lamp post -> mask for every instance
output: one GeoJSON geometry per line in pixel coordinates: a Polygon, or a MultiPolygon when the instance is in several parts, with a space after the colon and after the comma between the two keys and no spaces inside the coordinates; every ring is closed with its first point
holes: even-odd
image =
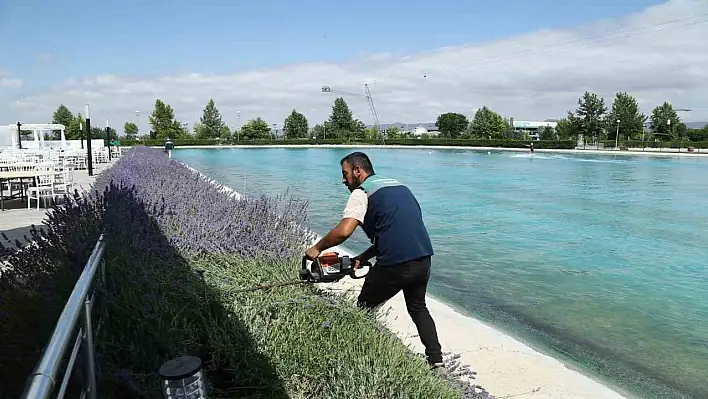
{"type": "Polygon", "coordinates": [[[668,119],[667,120],[667,131],[666,135],[669,137],[670,141],[672,137],[671,132],[671,122],[670,118],[668,119]]]}
{"type": "Polygon", "coordinates": [[[81,149],[84,149],[84,139],[83,128],[83,124],[81,121],[79,124],[79,132],[81,144],[81,149]]]}
{"type": "Polygon", "coordinates": [[[239,141],[240,137],[240,130],[241,126],[240,121],[241,115],[241,111],[237,111],[236,113],[237,117],[237,126],[236,130],[237,134],[237,142],[239,141]]]}
{"type": "Polygon", "coordinates": [[[108,149],[108,159],[110,163],[111,157],[111,147],[110,136],[109,119],[107,119],[106,124],[106,138],[108,149]]]}
{"type": "Polygon", "coordinates": [[[616,135],[615,146],[616,150],[618,147],[618,141],[619,129],[620,119],[617,119],[616,123],[617,123],[616,135]]]}
{"type": "Polygon", "coordinates": [[[90,108],[88,103],[85,104],[86,118],[86,134],[87,138],[86,142],[87,152],[87,157],[88,175],[93,177],[93,164],[91,144],[91,138],[90,115],[90,108]]]}
{"type": "Polygon", "coordinates": [[[135,110],[136,118],[137,132],[137,136],[141,135],[140,134],[140,130],[139,119],[140,112],[139,110],[135,110]]]}
{"type": "Polygon", "coordinates": [[[18,145],[18,149],[22,149],[21,136],[21,127],[22,123],[18,121],[17,124],[18,145]]]}

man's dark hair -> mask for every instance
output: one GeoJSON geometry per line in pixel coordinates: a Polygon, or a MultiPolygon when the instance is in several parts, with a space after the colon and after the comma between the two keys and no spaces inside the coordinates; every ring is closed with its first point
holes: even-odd
{"type": "Polygon", "coordinates": [[[360,168],[368,174],[374,174],[374,170],[371,162],[369,158],[365,153],[361,152],[354,152],[341,159],[340,164],[341,166],[346,161],[352,168],[356,167],[360,168]]]}

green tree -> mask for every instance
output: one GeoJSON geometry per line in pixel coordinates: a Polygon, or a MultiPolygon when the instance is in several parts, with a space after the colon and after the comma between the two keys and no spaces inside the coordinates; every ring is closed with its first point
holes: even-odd
{"type": "Polygon", "coordinates": [[[220,139],[227,140],[231,139],[233,137],[233,133],[229,127],[224,123],[221,128],[219,136],[220,139]]]}
{"type": "Polygon", "coordinates": [[[585,92],[583,96],[578,101],[578,107],[573,118],[571,120],[574,124],[577,131],[578,131],[586,137],[592,137],[598,140],[601,138],[605,126],[605,116],[607,109],[604,103],[604,99],[598,96],[594,93],[585,92]]]}
{"type": "Polygon", "coordinates": [[[708,141],[708,125],[706,125],[702,128],[698,129],[687,129],[687,133],[686,135],[689,140],[694,141],[708,141]]]}
{"type": "Polygon", "coordinates": [[[438,127],[441,137],[453,139],[459,137],[468,127],[469,123],[466,116],[458,113],[446,113],[439,115],[436,121],[436,126],[438,127]]]}
{"type": "Polygon", "coordinates": [[[363,138],[367,140],[379,140],[381,137],[381,132],[377,130],[373,127],[366,127],[364,130],[363,134],[363,138]]]}
{"type": "Polygon", "coordinates": [[[354,128],[352,133],[350,137],[352,137],[358,139],[366,139],[367,137],[366,130],[366,126],[364,122],[358,119],[354,119],[354,128]]]}
{"type": "Polygon", "coordinates": [[[264,120],[259,117],[255,119],[250,120],[244,125],[243,125],[240,132],[241,138],[248,140],[251,139],[267,139],[271,137],[271,128],[264,120]]]}
{"type": "MultiPolygon", "coordinates": [[[[118,139],[118,134],[117,130],[111,127],[109,127],[108,130],[108,139],[112,141],[118,139]]],[[[104,138],[105,136],[105,130],[104,132],[104,138]]]]}
{"type": "Polygon", "coordinates": [[[679,116],[670,103],[665,102],[660,106],[658,106],[653,109],[650,119],[650,126],[656,139],[663,141],[672,140],[683,137],[685,135],[686,129],[685,125],[681,122],[679,116]]]}
{"type": "Polygon", "coordinates": [[[399,139],[404,137],[404,130],[397,126],[391,126],[386,129],[386,137],[390,139],[399,139]]]}
{"type": "Polygon", "coordinates": [[[310,137],[315,137],[318,139],[324,139],[326,134],[325,128],[324,125],[320,124],[316,124],[312,129],[310,133],[309,134],[310,137]]]}
{"type": "MultiPolygon", "coordinates": [[[[65,136],[67,135],[67,131],[71,124],[74,119],[74,116],[68,108],[62,103],[54,113],[52,121],[53,124],[60,124],[64,125],[65,129],[65,136]]],[[[52,139],[61,139],[61,131],[53,131],[52,139]]]]}
{"type": "Polygon", "coordinates": [[[226,125],[223,121],[220,113],[216,107],[213,99],[210,99],[203,111],[203,114],[200,119],[199,123],[194,126],[195,137],[199,139],[214,139],[222,137],[223,129],[226,125]]]}
{"type": "Polygon", "coordinates": [[[283,126],[284,133],[285,137],[289,139],[302,138],[307,138],[309,129],[308,121],[304,114],[300,113],[293,109],[290,115],[285,118],[283,126]]]}
{"type": "Polygon", "coordinates": [[[356,131],[356,125],[351,112],[345,100],[341,97],[335,99],[331,114],[330,115],[328,120],[329,124],[327,126],[327,135],[333,137],[344,137],[348,138],[352,132],[356,131]]]}
{"type": "Polygon", "coordinates": [[[65,132],[65,136],[67,140],[80,140],[82,137],[85,138],[86,134],[85,135],[86,126],[85,119],[79,112],[71,121],[67,127],[65,132]]]}
{"type": "Polygon", "coordinates": [[[149,117],[149,122],[153,128],[152,131],[155,139],[164,139],[168,138],[173,139],[180,139],[188,137],[189,135],[188,131],[184,128],[181,122],[175,119],[174,112],[171,106],[165,103],[161,100],[157,99],[152,113],[149,117]]]}
{"type": "Polygon", "coordinates": [[[138,132],[138,125],[133,122],[126,122],[124,125],[124,133],[126,138],[129,139],[133,139],[137,136],[138,132]]]}
{"type": "Polygon", "coordinates": [[[472,121],[469,125],[468,132],[469,136],[485,138],[502,139],[509,126],[503,117],[499,114],[491,110],[484,105],[482,108],[476,111],[472,121]]]}
{"type": "Polygon", "coordinates": [[[572,119],[575,117],[570,113],[569,116],[565,118],[560,119],[557,123],[555,128],[555,132],[560,140],[577,140],[578,136],[577,123],[573,123],[572,119]]]}
{"type": "MultiPolygon", "coordinates": [[[[99,138],[106,139],[106,129],[104,128],[99,127],[95,126],[92,126],[91,131],[92,140],[93,139],[97,139],[99,138]]],[[[115,129],[110,127],[108,129],[108,139],[111,140],[117,139],[117,133],[115,129]]]]}
{"type": "Polygon", "coordinates": [[[638,103],[634,97],[624,92],[621,92],[616,94],[612,107],[606,118],[608,137],[614,140],[617,137],[618,125],[620,137],[634,138],[641,136],[647,116],[641,113],[638,103]],[[621,122],[617,123],[618,119],[621,122]]]}
{"type": "Polygon", "coordinates": [[[557,135],[555,130],[551,127],[546,125],[539,129],[539,139],[542,140],[555,140],[557,139],[557,135]]]}

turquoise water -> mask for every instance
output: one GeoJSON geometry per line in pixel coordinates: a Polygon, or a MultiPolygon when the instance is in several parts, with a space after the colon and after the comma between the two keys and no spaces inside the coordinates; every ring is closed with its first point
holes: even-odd
{"type": "MultiPolygon", "coordinates": [[[[594,374],[646,398],[707,398],[708,390],[708,159],[666,157],[527,153],[441,149],[394,149],[366,148],[378,173],[396,178],[408,184],[419,199],[436,251],[430,293],[464,312],[487,321],[556,356],[576,362],[594,374]]],[[[349,191],[340,182],[339,160],[353,148],[257,148],[248,149],[179,149],[172,155],[233,188],[251,194],[282,194],[286,189],[310,200],[309,213],[313,229],[322,235],[338,222],[349,191]]],[[[369,246],[364,234],[360,230],[344,245],[356,252],[369,246]]]]}

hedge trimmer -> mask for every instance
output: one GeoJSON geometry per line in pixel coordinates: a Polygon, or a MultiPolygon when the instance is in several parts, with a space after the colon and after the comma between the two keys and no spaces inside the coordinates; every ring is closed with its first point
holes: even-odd
{"type": "Polygon", "coordinates": [[[298,280],[255,286],[247,289],[238,290],[235,292],[246,292],[292,285],[303,284],[332,283],[340,281],[344,277],[348,276],[354,279],[360,279],[366,277],[371,267],[373,267],[372,262],[360,262],[357,268],[354,267],[354,261],[348,256],[341,256],[336,252],[328,252],[323,254],[310,263],[308,269],[308,261],[307,257],[303,257],[302,264],[299,274],[300,278],[298,280]],[[356,274],[356,271],[362,268],[369,268],[364,274],[356,274]]]}

